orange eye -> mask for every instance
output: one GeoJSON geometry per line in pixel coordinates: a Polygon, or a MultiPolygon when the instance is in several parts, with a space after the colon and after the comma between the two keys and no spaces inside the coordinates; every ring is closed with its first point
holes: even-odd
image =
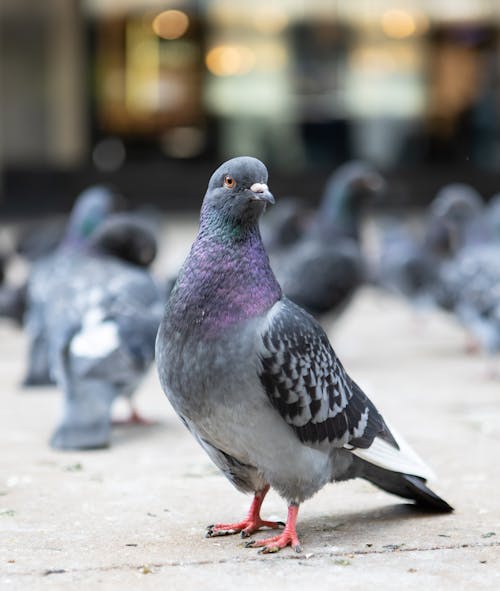
{"type": "Polygon", "coordinates": [[[233,177],[229,175],[226,175],[224,178],[224,186],[227,188],[234,188],[236,184],[236,183],[233,177]]]}

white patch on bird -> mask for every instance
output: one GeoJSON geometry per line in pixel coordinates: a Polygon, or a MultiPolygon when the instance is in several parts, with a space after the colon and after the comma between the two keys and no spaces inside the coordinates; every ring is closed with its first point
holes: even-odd
{"type": "Polygon", "coordinates": [[[355,449],[350,452],[366,461],[385,469],[421,477],[426,480],[431,479],[435,479],[435,475],[431,468],[425,463],[395,429],[385,420],[387,426],[399,445],[400,449],[398,450],[385,441],[377,437],[374,440],[371,446],[367,449],[355,449]]]}
{"type": "Polygon", "coordinates": [[[70,347],[71,353],[77,356],[89,358],[97,358],[105,356],[112,351],[117,349],[120,343],[118,328],[115,322],[110,320],[103,321],[104,316],[103,311],[98,308],[92,308],[85,316],[82,323],[82,329],[75,336],[72,340],[70,347]]]}
{"type": "Polygon", "coordinates": [[[367,407],[366,407],[356,427],[353,431],[353,435],[355,439],[363,435],[367,425],[369,412],[369,408],[367,407]]]}
{"type": "Polygon", "coordinates": [[[100,307],[96,307],[90,309],[85,315],[82,320],[82,326],[87,327],[92,326],[101,323],[105,316],[104,312],[100,307]]]}

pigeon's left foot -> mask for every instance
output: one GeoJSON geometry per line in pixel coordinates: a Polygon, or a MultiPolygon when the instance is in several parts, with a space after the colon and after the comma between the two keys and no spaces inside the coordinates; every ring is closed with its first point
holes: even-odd
{"type": "Polygon", "coordinates": [[[263,501],[269,489],[269,484],[261,491],[256,492],[247,517],[243,521],[229,524],[215,524],[207,527],[206,537],[212,537],[236,534],[241,532],[241,537],[247,537],[263,527],[274,529],[285,526],[284,522],[265,521],[260,518],[260,509],[263,501]]]}
{"type": "Polygon", "coordinates": [[[284,530],[280,535],[262,540],[253,540],[247,543],[246,546],[251,548],[260,547],[259,553],[275,553],[288,546],[291,546],[294,551],[298,553],[302,551],[302,548],[296,532],[296,524],[299,506],[296,504],[290,504],[288,511],[288,516],[286,525],[284,530]]]}

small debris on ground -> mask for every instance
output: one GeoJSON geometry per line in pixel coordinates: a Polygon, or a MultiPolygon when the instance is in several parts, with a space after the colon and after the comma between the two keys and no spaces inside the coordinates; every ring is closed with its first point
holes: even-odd
{"type": "Polygon", "coordinates": [[[74,472],[81,471],[83,470],[83,466],[82,464],[78,462],[78,463],[67,465],[63,467],[63,470],[69,472],[74,472]]]}

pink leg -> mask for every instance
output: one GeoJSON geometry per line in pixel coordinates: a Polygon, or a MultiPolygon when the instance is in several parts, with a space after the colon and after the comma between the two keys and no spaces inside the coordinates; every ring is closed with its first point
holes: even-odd
{"type": "Polygon", "coordinates": [[[469,355],[475,355],[481,352],[481,346],[478,340],[472,334],[467,332],[465,342],[465,353],[469,355]]]}
{"type": "Polygon", "coordinates": [[[269,485],[266,485],[262,490],[255,493],[248,515],[243,521],[229,524],[215,524],[207,527],[206,537],[211,537],[234,534],[241,532],[241,537],[247,537],[262,527],[267,527],[273,529],[286,525],[281,522],[265,521],[260,518],[260,509],[263,501],[269,489],[269,485]]]}
{"type": "Polygon", "coordinates": [[[136,409],[130,401],[130,414],[127,419],[119,420],[113,420],[112,424],[116,426],[125,426],[136,425],[151,426],[157,424],[156,421],[144,418],[136,409]]]}
{"type": "Polygon", "coordinates": [[[292,503],[289,507],[287,521],[285,528],[281,534],[277,536],[260,540],[253,540],[247,543],[245,547],[260,547],[259,553],[274,553],[290,545],[296,552],[301,552],[302,548],[296,532],[296,523],[299,509],[299,505],[292,503]]]}

